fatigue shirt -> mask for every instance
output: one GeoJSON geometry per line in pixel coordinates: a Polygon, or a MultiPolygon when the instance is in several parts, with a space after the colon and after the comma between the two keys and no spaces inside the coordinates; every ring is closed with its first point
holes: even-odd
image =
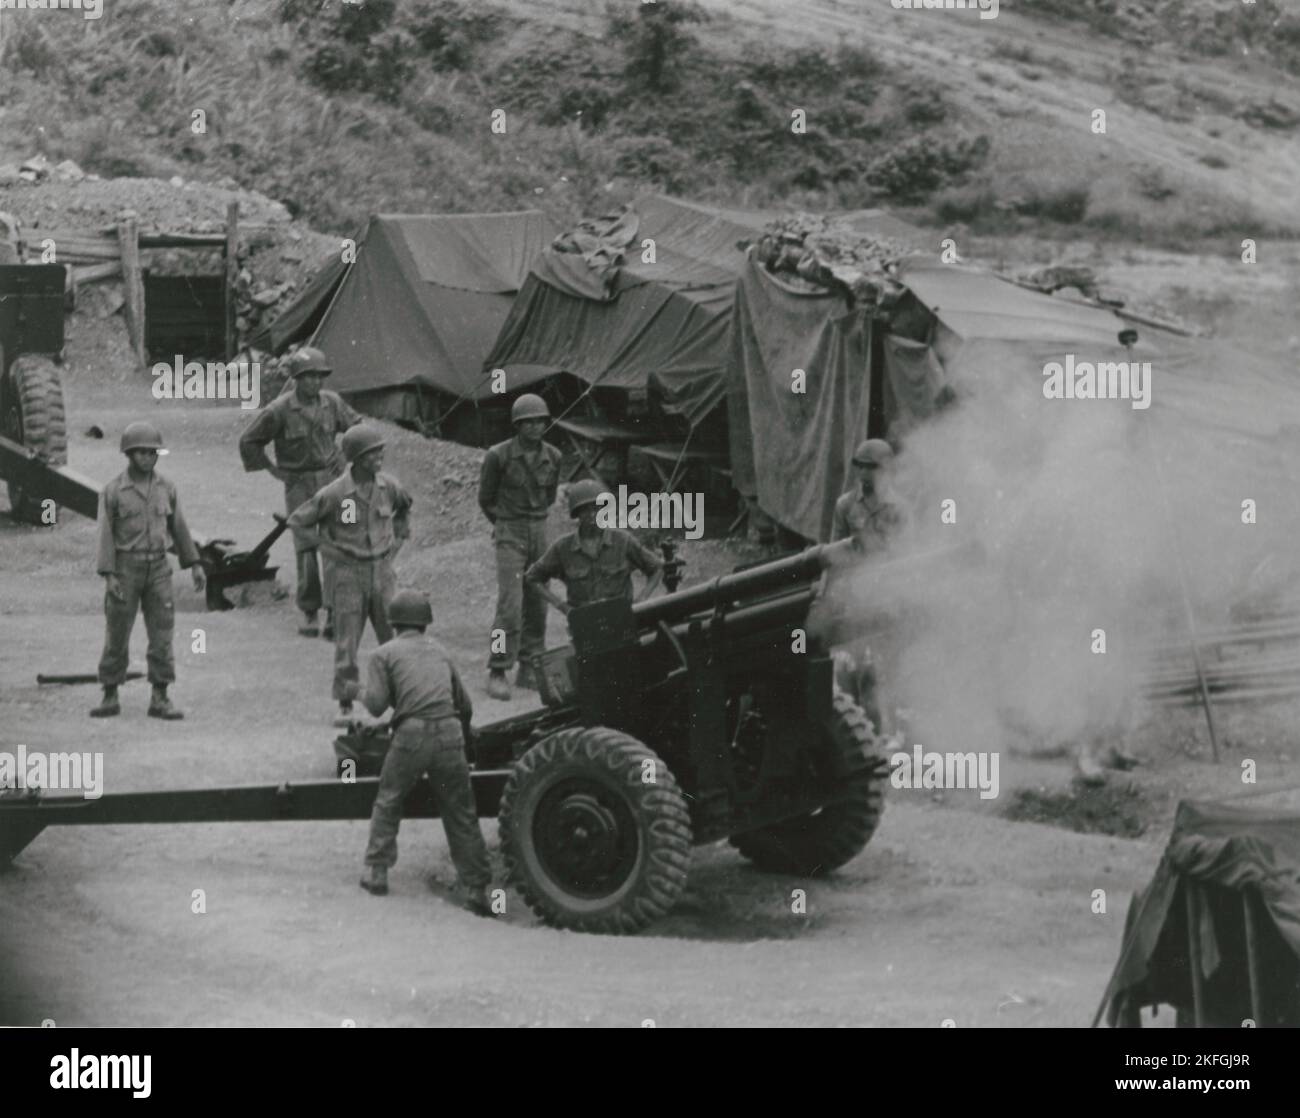
{"type": "Polygon", "coordinates": [[[394,712],[393,725],[412,718],[431,720],[456,716],[466,728],[472,720],[472,701],[445,649],[436,639],[416,631],[405,631],[379,647],[370,657],[363,699],[368,710],[377,718],[390,706],[394,712]]]}
{"type": "Polygon", "coordinates": [[[539,560],[530,566],[525,575],[527,581],[544,583],[552,577],[565,581],[569,606],[579,606],[603,599],[622,597],[630,602],[634,596],[630,572],[634,566],[649,578],[662,567],[662,561],[627,532],[616,528],[602,529],[594,559],[584,551],[577,531],[567,534],[552,544],[539,560]]]}
{"type": "Polygon", "coordinates": [[[517,436],[489,448],[485,456],[480,476],[479,505],[491,521],[516,519],[545,520],[557,494],[561,453],[556,447],[544,442],[540,445],[535,465],[530,465],[521,439],[517,436]]]}
{"type": "Polygon", "coordinates": [[[147,479],[135,480],[128,469],[109,482],[100,493],[98,515],[97,573],[104,575],[116,573],[116,553],[162,553],[172,548],[177,552],[182,569],[200,563],[199,555],[181,510],[174,484],[154,471],[147,479]]]}
{"type": "Polygon", "coordinates": [[[834,508],[832,534],[833,542],[854,537],[864,552],[869,554],[884,549],[903,521],[898,508],[894,503],[883,500],[877,492],[867,497],[858,485],[854,489],[838,498],[834,508]]]}
{"type": "Polygon", "coordinates": [[[408,514],[412,503],[410,496],[396,479],[382,472],[376,475],[367,498],[362,494],[351,468],[334,481],[324,487],[291,514],[287,523],[291,529],[316,529],[322,537],[347,555],[360,560],[375,560],[385,558],[391,553],[397,539],[409,538],[408,514]],[[345,503],[348,499],[355,503],[345,522],[345,503]]]}
{"type": "Polygon", "coordinates": [[[269,468],[271,464],[265,452],[266,445],[274,441],[277,468],[293,472],[328,470],[337,471],[342,466],[342,458],[334,437],[361,421],[361,416],[335,392],[321,389],[319,403],[313,406],[304,405],[293,390],[278,397],[261,412],[241,435],[239,447],[245,470],[251,472],[269,468]]]}

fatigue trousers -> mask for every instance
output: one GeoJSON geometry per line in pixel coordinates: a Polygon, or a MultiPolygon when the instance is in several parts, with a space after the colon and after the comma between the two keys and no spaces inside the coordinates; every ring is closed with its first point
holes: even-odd
{"type": "Polygon", "coordinates": [[[129,643],[137,612],[143,611],[147,638],[147,670],[149,682],[158,685],[169,684],[175,681],[173,648],[174,608],[171,564],[164,553],[151,553],[153,558],[118,550],[115,563],[122,594],[121,599],[105,592],[106,638],[98,669],[99,683],[104,686],[119,686],[124,682],[129,658],[129,643]]]}
{"type": "MultiPolygon", "coordinates": [[[[319,555],[318,549],[305,544],[299,533],[294,532],[297,583],[296,592],[296,606],[305,613],[315,613],[321,608],[332,608],[330,589],[330,562],[319,555]],[[322,581],[322,566],[324,570],[324,581],[322,581]]],[[[326,469],[291,473],[284,483],[286,514],[291,515],[295,510],[338,476],[338,471],[326,469]]]]}
{"type": "Polygon", "coordinates": [[[497,571],[498,597],[490,649],[489,669],[508,671],[521,657],[526,663],[545,650],[547,603],[535,587],[525,585],[523,575],[528,566],[540,559],[547,546],[546,520],[498,519],[493,532],[497,571]],[[497,651],[496,636],[498,631],[504,632],[504,651],[497,651]]]}
{"type": "Polygon", "coordinates": [[[368,619],[371,623],[378,642],[383,643],[393,638],[393,632],[388,620],[388,606],[395,591],[395,575],[390,560],[367,560],[334,560],[330,565],[332,570],[335,646],[333,697],[341,702],[344,698],[344,684],[359,680],[357,653],[368,619]]]}
{"type": "Polygon", "coordinates": [[[369,840],[365,856],[366,865],[390,867],[398,860],[397,838],[404,801],[423,773],[428,771],[453,861],[462,884],[471,889],[485,888],[491,881],[490,861],[480,827],[467,764],[461,726],[455,718],[444,718],[434,721],[408,719],[399,725],[381,771],[378,791],[372,810],[369,840]]]}

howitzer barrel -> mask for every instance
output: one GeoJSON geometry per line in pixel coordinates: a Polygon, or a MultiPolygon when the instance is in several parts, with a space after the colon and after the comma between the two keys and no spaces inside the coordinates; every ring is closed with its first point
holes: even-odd
{"type": "Polygon", "coordinates": [[[705,583],[639,603],[632,608],[638,626],[652,628],[662,621],[673,623],[683,620],[692,614],[739,602],[780,590],[793,589],[818,579],[826,568],[839,561],[847,561],[853,554],[850,542],[844,542],[810,548],[798,554],[719,577],[705,583]]]}

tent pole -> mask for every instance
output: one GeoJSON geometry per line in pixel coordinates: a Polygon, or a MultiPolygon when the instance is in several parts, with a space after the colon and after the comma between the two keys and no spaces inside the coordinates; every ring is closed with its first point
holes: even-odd
{"type": "Polygon", "coordinates": [[[1255,920],[1251,889],[1247,886],[1241,892],[1244,920],[1251,1012],[1252,1017],[1257,1027],[1263,1027],[1262,1011],[1263,1003],[1259,969],[1258,950],[1258,926],[1255,920]]]}
{"type": "Polygon", "coordinates": [[[1188,934],[1189,965],[1191,974],[1194,1025],[1197,1029],[1204,1027],[1204,997],[1203,978],[1200,967],[1201,947],[1199,928],[1196,919],[1197,907],[1195,903],[1195,897],[1198,887],[1190,876],[1184,876],[1185,906],[1188,934]]]}
{"type": "Polygon", "coordinates": [[[1155,449],[1154,436],[1148,424],[1147,431],[1149,452],[1154,464],[1165,514],[1166,526],[1171,542],[1178,573],[1181,596],[1189,632],[1189,639],[1207,725],[1214,763],[1218,763],[1220,758],[1212,705],[1208,689],[1188,584],[1188,578],[1178,537],[1176,525],[1169,503],[1168,493],[1159,456],[1155,449]]]}

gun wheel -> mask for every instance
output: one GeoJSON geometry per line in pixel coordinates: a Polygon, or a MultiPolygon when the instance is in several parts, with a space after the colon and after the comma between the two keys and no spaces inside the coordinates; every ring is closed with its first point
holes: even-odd
{"type": "MultiPolygon", "coordinates": [[[[63,393],[58,368],[48,357],[24,354],[15,360],[9,372],[10,386],[4,413],[0,418],[0,434],[34,451],[49,464],[61,466],[67,463],[67,440],[63,393]]],[[[40,501],[25,494],[18,483],[10,480],[7,484],[10,504],[10,514],[13,519],[34,524],[42,524],[40,501]]]]}
{"type": "Polygon", "coordinates": [[[653,751],[634,738],[617,731],[598,727],[564,729],[540,741],[517,762],[503,792],[499,816],[499,829],[507,876],[534,912],[550,924],[587,932],[619,934],[637,932],[668,912],[685,889],[692,839],[688,806],[669,769],[653,751]]]}
{"type": "Polygon", "coordinates": [[[863,850],[875,832],[883,812],[885,788],[888,782],[888,761],[882,744],[862,710],[846,695],[836,694],[825,731],[845,769],[852,773],[842,783],[837,797],[814,812],[730,837],[730,843],[759,868],[769,872],[819,877],[843,865],[863,850]]]}

